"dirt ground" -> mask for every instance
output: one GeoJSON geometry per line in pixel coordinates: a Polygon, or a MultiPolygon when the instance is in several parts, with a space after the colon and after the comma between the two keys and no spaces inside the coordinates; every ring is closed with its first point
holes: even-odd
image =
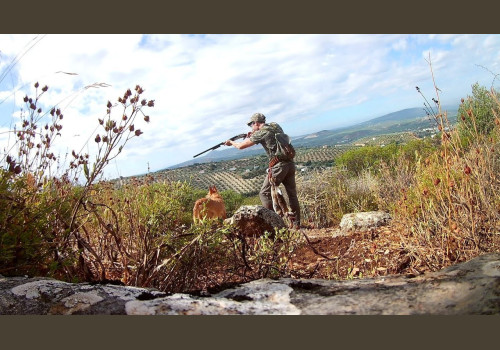
{"type": "Polygon", "coordinates": [[[412,254],[412,248],[408,247],[400,228],[385,226],[365,232],[356,232],[346,235],[341,233],[339,228],[309,229],[300,229],[304,237],[304,244],[293,252],[290,262],[291,278],[346,279],[401,274],[414,276],[430,271],[435,271],[447,265],[446,261],[433,263],[419,259],[416,255],[412,254]]]}

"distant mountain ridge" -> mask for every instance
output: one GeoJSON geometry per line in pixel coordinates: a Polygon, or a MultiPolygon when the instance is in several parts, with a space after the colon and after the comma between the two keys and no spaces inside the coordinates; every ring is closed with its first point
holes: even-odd
{"type": "MultiPolygon", "coordinates": [[[[413,131],[432,126],[429,118],[423,108],[408,108],[371,119],[367,121],[350,126],[331,130],[323,130],[313,133],[297,136],[291,136],[292,144],[296,147],[317,147],[325,145],[329,146],[350,144],[358,139],[369,136],[396,132],[413,131]]],[[[204,156],[168,167],[159,171],[172,169],[197,164],[237,159],[265,154],[263,147],[250,147],[250,148],[239,150],[235,148],[229,148],[222,150],[217,150],[210,152],[204,156]]],[[[447,106],[442,109],[448,111],[448,115],[456,119],[456,114],[458,110],[458,106],[447,106]]]]}
{"type": "Polygon", "coordinates": [[[398,121],[406,120],[421,117],[425,117],[426,115],[425,111],[421,108],[410,108],[404,109],[399,111],[390,113],[383,116],[372,119],[359,124],[357,125],[373,125],[378,123],[398,121]]]}

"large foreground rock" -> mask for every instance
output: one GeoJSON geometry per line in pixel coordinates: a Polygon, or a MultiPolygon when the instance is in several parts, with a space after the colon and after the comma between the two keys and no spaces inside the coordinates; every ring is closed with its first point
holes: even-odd
{"type": "Polygon", "coordinates": [[[260,205],[254,205],[252,206],[243,206],[238,209],[231,218],[226,219],[226,222],[233,224],[240,230],[240,232],[246,236],[260,236],[266,232],[273,233],[275,229],[285,228],[286,225],[283,219],[275,212],[260,205]]]}
{"type": "Polygon", "coordinates": [[[171,314],[215,315],[230,314],[339,314],[361,314],[365,315],[386,314],[406,315],[411,314],[500,314],[500,254],[491,254],[479,257],[468,262],[453,266],[442,271],[413,278],[401,276],[389,276],[370,279],[345,281],[281,279],[277,280],[258,280],[206,297],[197,297],[184,294],[169,295],[149,289],[110,285],[72,284],[45,278],[10,278],[0,277],[0,314],[95,314],[164,315],[171,314]]]}

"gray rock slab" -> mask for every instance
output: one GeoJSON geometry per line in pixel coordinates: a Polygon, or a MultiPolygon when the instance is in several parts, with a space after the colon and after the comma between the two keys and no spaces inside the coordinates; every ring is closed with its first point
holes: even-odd
{"type": "Polygon", "coordinates": [[[73,284],[46,278],[0,277],[0,314],[5,315],[85,314],[100,315],[118,314],[131,315],[330,315],[430,315],[500,314],[500,254],[487,254],[470,261],[452,266],[437,272],[411,277],[399,275],[341,281],[310,279],[260,279],[204,297],[181,294],[168,295],[154,289],[85,283],[73,284]]]}

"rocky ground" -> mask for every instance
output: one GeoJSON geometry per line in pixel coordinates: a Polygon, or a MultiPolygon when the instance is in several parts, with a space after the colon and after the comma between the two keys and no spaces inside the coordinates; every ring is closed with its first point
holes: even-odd
{"type": "Polygon", "coordinates": [[[292,273],[290,277],[296,278],[346,279],[381,276],[400,274],[414,276],[433,271],[437,271],[445,267],[461,262],[467,261],[471,257],[461,256],[453,252],[445,254],[437,249],[426,248],[408,243],[412,240],[405,234],[404,229],[395,225],[390,225],[371,229],[365,232],[355,232],[348,234],[343,234],[339,228],[303,229],[304,243],[293,253],[290,264],[292,273]]]}
{"type": "Polygon", "coordinates": [[[200,296],[178,293],[170,295],[151,289],[104,284],[70,283],[44,278],[13,277],[5,278],[0,275],[0,315],[69,315],[73,314],[86,315],[282,315],[451,315],[498,314],[500,310],[500,297],[498,289],[500,278],[500,254],[488,254],[440,271],[411,277],[400,275],[339,281],[320,279],[259,279],[208,295],[200,296]]]}

